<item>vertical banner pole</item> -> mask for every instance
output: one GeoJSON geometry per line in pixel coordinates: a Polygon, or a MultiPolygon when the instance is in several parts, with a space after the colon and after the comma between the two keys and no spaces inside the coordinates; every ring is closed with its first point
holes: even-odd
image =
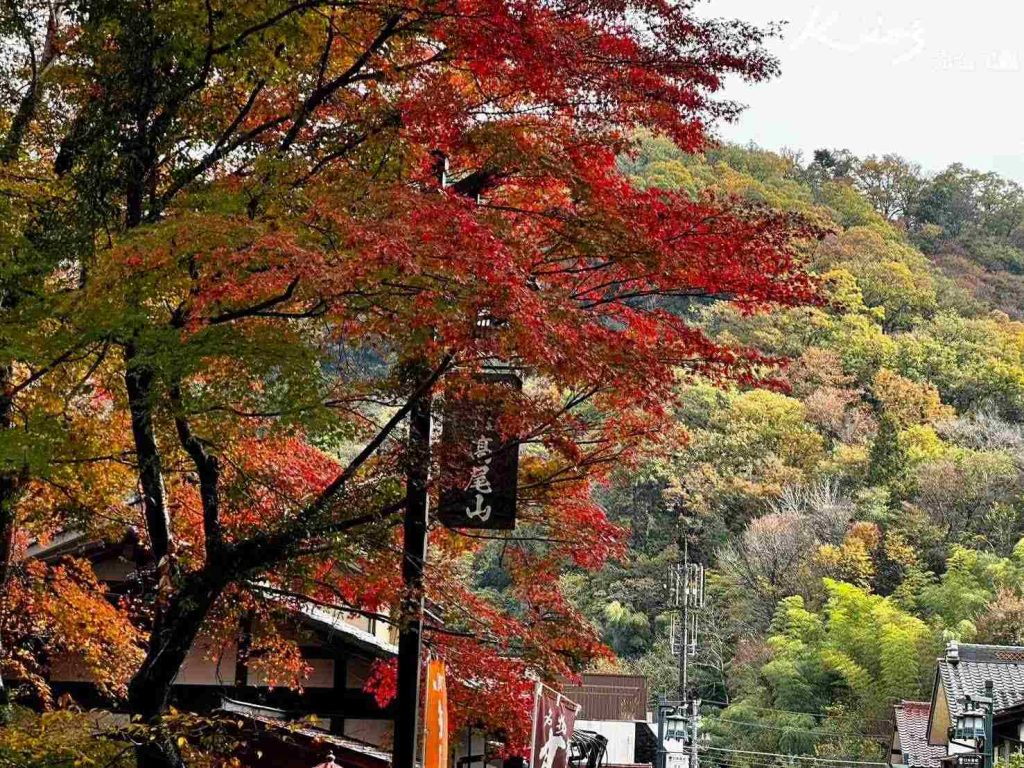
{"type": "Polygon", "coordinates": [[[531,739],[531,768],[570,768],[571,744],[576,718],[581,709],[579,704],[569,699],[559,692],[538,682],[535,689],[535,702],[533,724],[531,739]]]}
{"type": "Polygon", "coordinates": [[[416,763],[416,746],[418,739],[418,710],[420,694],[420,660],[424,603],[424,569],[426,558],[429,503],[428,498],[432,397],[429,392],[418,398],[409,416],[407,491],[402,568],[403,586],[400,625],[393,762],[393,768],[414,768],[416,763]]]}
{"type": "Polygon", "coordinates": [[[424,745],[423,768],[449,768],[448,715],[446,668],[444,661],[439,659],[430,659],[427,664],[426,689],[424,712],[424,745]]]}
{"type": "Polygon", "coordinates": [[[534,687],[534,698],[530,745],[530,758],[528,764],[531,768],[535,768],[537,756],[536,754],[536,746],[538,727],[538,721],[540,716],[542,689],[542,684],[538,681],[534,687]]]}

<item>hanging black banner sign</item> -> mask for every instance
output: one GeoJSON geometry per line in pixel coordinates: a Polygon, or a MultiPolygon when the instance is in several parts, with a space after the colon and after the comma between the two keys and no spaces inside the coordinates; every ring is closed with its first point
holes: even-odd
{"type": "Polygon", "coordinates": [[[488,374],[480,378],[487,385],[488,395],[480,400],[451,402],[443,409],[443,426],[441,440],[441,490],[437,517],[448,528],[508,530],[515,529],[518,479],[519,445],[517,440],[503,441],[497,425],[511,391],[521,389],[521,381],[513,374],[488,374]]]}

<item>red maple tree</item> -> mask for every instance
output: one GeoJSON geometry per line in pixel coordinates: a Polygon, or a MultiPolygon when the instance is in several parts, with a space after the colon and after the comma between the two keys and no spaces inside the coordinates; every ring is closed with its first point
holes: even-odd
{"type": "MultiPolygon", "coordinates": [[[[426,588],[446,622],[427,631],[432,652],[450,660],[455,725],[478,720],[525,742],[527,672],[549,678],[573,673],[603,651],[593,630],[559,593],[557,574],[568,565],[593,568],[622,551],[622,538],[589,493],[602,474],[663,434],[677,383],[691,376],[756,384],[770,376],[770,361],[711,341],[688,319],[694,305],[727,299],[752,311],[812,300],[814,288],[800,265],[800,243],[818,233],[799,219],[732,201],[632,188],[615,165],[640,129],[666,134],[687,152],[700,151],[710,122],[733,115],[736,106],[714,97],[728,74],[759,81],[775,72],[760,30],[739,22],[704,19],[687,0],[419,0],[397,4],[382,0],[187,0],[167,5],[131,0],[109,4],[73,2],[37,19],[29,8],[14,35],[43,36],[52,49],[47,68],[25,67],[27,101],[17,102],[3,156],[26,207],[7,227],[39,288],[5,304],[4,429],[49,430],[47,454],[29,466],[17,451],[3,457],[5,530],[138,524],[153,554],[156,596],[142,661],[128,685],[128,705],[144,722],[159,723],[179,667],[200,632],[233,627],[239,609],[275,611],[267,590],[374,613],[399,602],[397,521],[402,513],[408,455],[400,433],[409,410],[429,389],[438,399],[483,398],[476,374],[490,360],[521,370],[526,386],[507,402],[500,429],[522,441],[520,532],[504,540],[505,605],[475,594],[466,569],[487,539],[434,530],[426,588]],[[134,464],[139,503],[69,510],[57,503],[27,518],[16,510],[82,450],[68,430],[53,428],[53,413],[83,386],[96,395],[78,405],[75,417],[102,426],[112,450],[89,461],[134,464]],[[501,319],[497,332],[479,333],[481,316],[501,319]],[[446,185],[438,182],[438,156],[450,163],[446,185]],[[33,403],[18,422],[12,405],[20,398],[33,403]]],[[[159,737],[138,748],[143,768],[181,763],[173,741],[159,737]]],[[[301,664],[277,638],[265,638],[284,669],[301,664]]],[[[377,671],[375,689],[386,695],[388,670],[377,671]]]]}

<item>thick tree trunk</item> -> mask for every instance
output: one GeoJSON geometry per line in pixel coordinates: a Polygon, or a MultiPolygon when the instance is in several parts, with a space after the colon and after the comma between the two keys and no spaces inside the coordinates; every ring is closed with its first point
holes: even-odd
{"type": "Polygon", "coordinates": [[[16,112],[8,128],[7,134],[0,146],[0,164],[8,164],[16,159],[20,150],[25,136],[36,114],[40,102],[42,86],[41,79],[54,62],[58,55],[57,37],[59,32],[57,14],[52,6],[48,18],[46,34],[40,59],[36,61],[33,54],[31,61],[32,77],[20,101],[16,112]]]}
{"type": "MultiPolygon", "coordinates": [[[[12,555],[15,526],[15,506],[23,481],[22,473],[13,467],[1,467],[0,472],[0,630],[5,619],[7,608],[7,581],[12,555]]],[[[11,367],[6,365],[0,368],[0,430],[9,429],[12,423],[14,402],[10,395],[11,367]]],[[[10,694],[0,671],[0,708],[8,703],[10,694]]],[[[0,637],[0,662],[3,657],[2,637],[0,637]]]]}
{"type": "Polygon", "coordinates": [[[162,470],[161,456],[156,441],[153,419],[153,373],[148,364],[141,360],[134,344],[129,343],[125,348],[126,371],[125,382],[131,416],[131,422],[142,494],[142,504],[154,558],[161,569],[169,566],[165,559],[169,555],[171,546],[171,535],[162,470]]]}
{"type": "MultiPolygon", "coordinates": [[[[0,633],[6,619],[7,607],[7,578],[12,553],[15,524],[14,511],[18,490],[17,479],[8,472],[0,472],[0,633]]],[[[0,668],[0,708],[9,703],[10,694],[0,668]]],[[[0,635],[0,663],[4,654],[2,635],[0,635]]]]}
{"type": "Polygon", "coordinates": [[[205,618],[225,587],[228,579],[219,573],[210,573],[209,567],[204,571],[187,576],[160,614],[152,634],[146,658],[129,684],[128,695],[129,711],[152,729],[153,741],[144,741],[136,750],[137,768],[183,768],[184,764],[172,737],[162,725],[161,718],[167,710],[174,680],[198,636],[205,618]]]}
{"type": "Polygon", "coordinates": [[[153,414],[154,402],[154,375],[152,369],[139,353],[133,342],[125,345],[125,380],[142,497],[142,505],[151,547],[157,566],[157,606],[146,658],[129,685],[128,704],[130,713],[152,729],[150,740],[143,740],[136,749],[137,768],[185,768],[173,739],[160,722],[161,715],[165,712],[174,679],[186,657],[212,604],[222,588],[193,575],[179,588],[169,591],[172,574],[172,538],[162,470],[162,458],[156,440],[153,414]]]}

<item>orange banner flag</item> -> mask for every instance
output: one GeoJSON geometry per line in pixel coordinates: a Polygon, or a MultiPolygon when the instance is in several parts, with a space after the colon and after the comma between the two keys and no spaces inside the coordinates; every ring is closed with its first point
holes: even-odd
{"type": "Polygon", "coordinates": [[[424,716],[425,722],[425,743],[424,768],[448,768],[448,710],[445,663],[441,660],[429,660],[427,667],[426,681],[427,685],[424,716]]]}

